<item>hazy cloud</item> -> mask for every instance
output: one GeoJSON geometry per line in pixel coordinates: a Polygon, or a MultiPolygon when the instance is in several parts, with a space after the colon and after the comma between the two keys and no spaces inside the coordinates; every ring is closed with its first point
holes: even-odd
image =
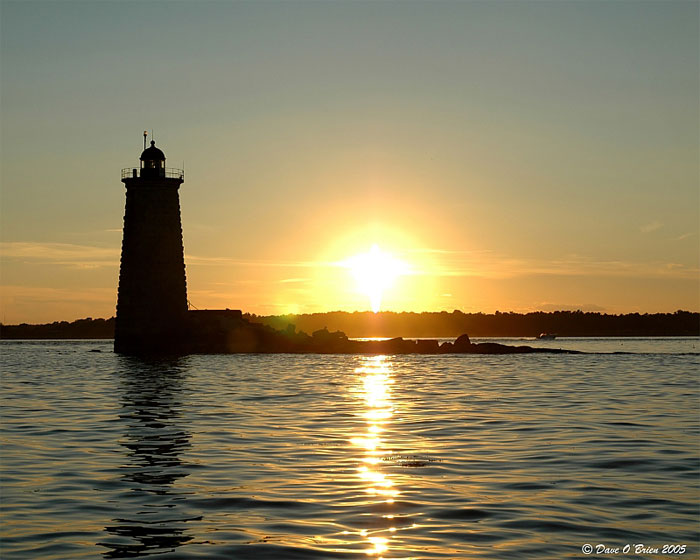
{"type": "Polygon", "coordinates": [[[103,266],[117,266],[119,262],[120,252],[119,248],[60,243],[14,242],[0,242],[0,257],[7,259],[22,259],[40,263],[93,268],[103,266]]]}
{"type": "Polygon", "coordinates": [[[334,266],[334,263],[318,261],[274,261],[254,260],[240,259],[228,257],[202,257],[189,254],[185,254],[185,260],[187,265],[217,266],[234,266],[257,267],[288,268],[308,268],[327,267],[334,266]]]}
{"type": "Polygon", "coordinates": [[[648,277],[696,278],[699,272],[698,268],[678,263],[653,261],[649,262],[614,260],[601,260],[579,255],[572,255],[562,258],[549,260],[527,259],[519,259],[489,251],[450,251],[438,249],[420,249],[413,253],[435,254],[437,257],[428,270],[415,270],[416,274],[434,275],[438,276],[504,278],[538,275],[583,276],[648,277]]]}
{"type": "Polygon", "coordinates": [[[639,228],[642,233],[650,233],[661,229],[664,225],[663,223],[655,219],[653,222],[643,225],[639,228]]]}
{"type": "MultiPolygon", "coordinates": [[[[0,257],[8,259],[22,259],[39,263],[82,267],[115,266],[119,264],[121,251],[121,247],[105,247],[77,244],[59,243],[23,242],[0,242],[0,257]]],[[[220,266],[270,267],[285,268],[303,268],[326,267],[334,266],[334,263],[307,261],[264,261],[239,259],[228,257],[203,257],[187,254],[185,260],[187,265],[220,266]]]]}
{"type": "MultiPolygon", "coordinates": [[[[697,267],[675,262],[649,261],[602,260],[580,255],[571,255],[553,260],[521,259],[489,251],[452,251],[440,249],[418,249],[404,252],[396,256],[406,259],[411,265],[408,275],[421,275],[443,277],[465,277],[508,278],[537,275],[696,278],[700,272],[697,267]],[[433,255],[428,264],[411,263],[410,255],[433,255]]],[[[115,267],[119,264],[120,248],[58,243],[14,242],[0,242],[0,257],[7,259],[20,259],[40,264],[49,264],[84,268],[115,267]]],[[[291,269],[334,268],[347,265],[341,262],[313,261],[250,260],[227,257],[202,257],[195,255],[185,255],[186,266],[218,266],[291,269]]],[[[278,281],[282,283],[299,283],[309,281],[305,276],[290,276],[278,281]]]]}
{"type": "Polygon", "coordinates": [[[116,293],[114,289],[110,288],[81,288],[79,291],[72,288],[58,288],[38,286],[6,285],[1,285],[1,289],[4,300],[10,300],[14,303],[39,303],[43,304],[56,303],[73,303],[102,302],[106,301],[111,303],[116,301],[116,293]]]}

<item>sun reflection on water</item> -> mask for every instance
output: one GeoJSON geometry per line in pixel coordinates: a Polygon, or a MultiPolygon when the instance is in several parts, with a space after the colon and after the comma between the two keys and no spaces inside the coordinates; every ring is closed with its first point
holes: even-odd
{"type": "MultiPolygon", "coordinates": [[[[386,430],[394,412],[390,389],[393,382],[391,364],[386,356],[361,357],[361,365],[355,371],[361,378],[361,386],[357,391],[364,399],[365,410],[363,416],[366,422],[366,430],[363,435],[351,438],[351,443],[364,451],[357,470],[357,475],[366,486],[364,491],[378,502],[392,504],[399,493],[390,477],[386,473],[381,472],[382,458],[391,454],[390,450],[386,448],[381,435],[386,430]]],[[[396,527],[384,527],[372,531],[363,530],[359,532],[366,538],[370,546],[365,551],[366,555],[382,559],[389,549],[396,527]]],[[[392,515],[385,515],[386,520],[393,519],[392,515]]]]}

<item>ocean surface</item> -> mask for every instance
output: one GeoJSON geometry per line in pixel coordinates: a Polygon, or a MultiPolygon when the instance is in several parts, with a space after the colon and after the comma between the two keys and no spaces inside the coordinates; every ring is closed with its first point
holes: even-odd
{"type": "Polygon", "coordinates": [[[184,559],[440,559],[700,558],[700,341],[696,338],[674,339],[560,339],[552,341],[495,340],[499,342],[586,350],[584,355],[447,355],[441,356],[201,355],[166,361],[147,361],[113,354],[110,341],[5,341],[1,343],[0,558],[4,560],[133,558],[184,559]]]}

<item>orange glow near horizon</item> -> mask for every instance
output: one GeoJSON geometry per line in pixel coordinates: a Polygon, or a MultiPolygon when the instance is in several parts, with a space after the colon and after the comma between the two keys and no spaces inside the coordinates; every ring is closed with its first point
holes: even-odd
{"type": "Polygon", "coordinates": [[[357,290],[369,297],[372,311],[376,313],[380,310],[383,293],[392,288],[396,279],[400,276],[408,273],[410,269],[406,263],[381,250],[377,244],[373,244],[369,252],[352,256],[340,264],[349,269],[357,282],[357,290]]]}

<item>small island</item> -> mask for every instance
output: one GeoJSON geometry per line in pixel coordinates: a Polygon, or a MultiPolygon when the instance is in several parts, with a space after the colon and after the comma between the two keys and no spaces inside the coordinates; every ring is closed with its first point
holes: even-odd
{"type": "Polygon", "coordinates": [[[190,331],[181,342],[180,348],[187,348],[187,353],[303,353],[336,354],[511,354],[538,353],[580,353],[575,351],[524,346],[512,346],[489,342],[485,343],[472,343],[467,334],[462,334],[453,342],[440,342],[435,339],[420,339],[414,340],[397,337],[385,340],[351,340],[341,331],[332,332],[325,328],[314,331],[311,335],[303,332],[297,332],[295,326],[290,324],[285,330],[278,330],[266,325],[249,322],[238,310],[190,311],[190,331]]]}
{"type": "MultiPolygon", "coordinates": [[[[311,335],[297,329],[294,324],[288,323],[285,328],[279,329],[260,322],[255,322],[238,310],[200,310],[187,312],[185,326],[180,330],[172,330],[166,335],[146,337],[144,346],[134,345],[129,353],[137,355],[160,354],[257,353],[374,354],[477,354],[580,353],[575,351],[550,348],[535,348],[523,345],[513,346],[490,342],[473,343],[467,334],[462,334],[452,342],[426,338],[406,339],[402,337],[394,337],[381,340],[358,340],[350,338],[340,330],[332,331],[325,327],[313,331],[311,335]]],[[[40,325],[0,325],[0,339],[11,340],[51,339],[111,339],[114,335],[114,318],[106,319],[85,318],[72,322],[58,322],[40,325]]]]}

